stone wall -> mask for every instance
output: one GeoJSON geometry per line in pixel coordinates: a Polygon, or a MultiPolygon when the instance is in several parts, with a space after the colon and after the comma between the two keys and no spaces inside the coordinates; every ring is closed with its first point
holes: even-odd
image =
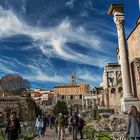
{"type": "Polygon", "coordinates": [[[119,110],[121,105],[121,102],[120,101],[123,95],[123,93],[122,84],[120,83],[114,86],[109,87],[109,88],[104,90],[104,94],[102,95],[104,100],[104,105],[107,106],[111,107],[112,109],[112,107],[116,109],[117,110],[119,110]]]}
{"type": "Polygon", "coordinates": [[[129,58],[130,63],[131,62],[136,58],[140,57],[140,24],[137,24],[133,31],[132,32],[129,36],[127,40],[128,44],[128,48],[129,58]]]}
{"type": "Polygon", "coordinates": [[[9,118],[10,112],[15,111],[17,112],[17,115],[21,121],[30,121],[34,119],[35,117],[35,104],[31,98],[21,97],[6,97],[4,98],[0,98],[0,115],[1,113],[0,117],[1,116],[5,115],[6,119],[8,116],[9,118]]]}
{"type": "Polygon", "coordinates": [[[140,17],[139,20],[138,19],[137,24],[134,29],[129,36],[127,40],[128,44],[129,62],[130,62],[131,74],[131,75],[132,91],[135,96],[138,97],[139,101],[140,99],[140,17]]]}

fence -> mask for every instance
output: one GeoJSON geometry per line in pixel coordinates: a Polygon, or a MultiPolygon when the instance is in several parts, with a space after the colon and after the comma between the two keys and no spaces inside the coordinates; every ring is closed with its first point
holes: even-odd
{"type": "Polygon", "coordinates": [[[87,140],[130,140],[126,137],[125,132],[126,131],[97,131],[99,132],[96,131],[92,128],[85,128],[83,131],[84,135],[84,139],[87,140]]]}

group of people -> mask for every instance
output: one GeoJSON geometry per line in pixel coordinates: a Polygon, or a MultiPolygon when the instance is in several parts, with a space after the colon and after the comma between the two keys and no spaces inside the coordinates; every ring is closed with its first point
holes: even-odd
{"type": "Polygon", "coordinates": [[[72,116],[68,116],[64,115],[61,113],[59,113],[59,115],[57,117],[53,115],[48,116],[42,115],[38,115],[36,119],[35,125],[37,132],[38,137],[39,137],[43,136],[46,130],[46,127],[50,127],[50,129],[53,129],[54,127],[56,134],[57,132],[58,138],[58,139],[62,139],[63,140],[64,138],[65,132],[65,128],[68,128],[70,134],[72,135],[73,139],[74,140],[78,139],[77,138],[77,134],[79,130],[81,139],[83,139],[83,135],[82,130],[85,124],[85,122],[83,118],[82,118],[80,114],[79,115],[78,117],[77,113],[73,113],[72,116]]]}
{"type": "MultiPolygon", "coordinates": [[[[72,113],[72,115],[68,117],[62,114],[63,113],[58,113],[60,114],[56,117],[53,115],[47,117],[44,115],[38,115],[37,119],[36,117],[36,122],[35,124],[37,131],[38,136],[43,136],[46,130],[46,127],[55,128],[57,134],[59,139],[64,140],[65,130],[66,126],[68,129],[70,134],[72,134],[72,138],[73,140],[77,140],[77,136],[78,130],[80,134],[80,138],[83,139],[83,133],[82,131],[85,124],[85,120],[82,118],[80,114],[79,115],[76,113],[72,113]]],[[[129,135],[130,139],[131,140],[140,140],[140,114],[136,107],[137,106],[131,106],[130,113],[129,111],[128,118],[128,124],[127,135],[129,135]]],[[[7,134],[7,139],[10,140],[17,140],[20,133],[21,133],[21,129],[19,120],[17,117],[17,116],[16,112],[11,112],[9,119],[8,118],[6,127],[5,132],[6,136],[7,134]]]]}
{"type": "Polygon", "coordinates": [[[70,135],[71,134],[72,134],[72,138],[73,140],[77,140],[77,134],[79,130],[80,133],[80,139],[83,139],[83,133],[82,131],[85,124],[85,120],[82,118],[80,114],[78,116],[77,113],[73,113],[72,116],[66,117],[61,113],[60,113],[58,117],[57,117],[55,122],[56,124],[57,129],[58,139],[64,140],[65,128],[66,127],[68,127],[70,135]]]}

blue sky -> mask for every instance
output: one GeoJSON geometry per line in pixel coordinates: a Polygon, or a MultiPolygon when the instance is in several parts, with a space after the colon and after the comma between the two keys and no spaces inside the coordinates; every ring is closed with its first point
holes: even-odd
{"type": "Polygon", "coordinates": [[[107,62],[117,62],[115,52],[117,45],[117,34],[115,25],[113,21],[113,17],[106,14],[111,3],[123,3],[125,7],[125,16],[126,22],[125,27],[126,35],[127,37],[134,27],[137,19],[139,15],[138,0],[0,0],[0,77],[10,73],[16,73],[31,81],[33,88],[38,87],[46,88],[50,89],[54,86],[64,83],[70,83],[70,77],[73,72],[76,72],[78,83],[82,81],[87,82],[92,86],[99,86],[99,84],[102,80],[103,68],[107,62]]]}

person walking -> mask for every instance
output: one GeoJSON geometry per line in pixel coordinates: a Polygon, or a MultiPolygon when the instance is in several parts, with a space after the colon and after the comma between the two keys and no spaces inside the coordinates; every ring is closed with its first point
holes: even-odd
{"type": "Polygon", "coordinates": [[[39,138],[40,137],[42,136],[42,131],[44,126],[43,125],[43,120],[41,116],[39,114],[36,120],[35,126],[37,130],[37,134],[39,138]]]}
{"type": "Polygon", "coordinates": [[[47,123],[47,119],[45,115],[43,113],[42,118],[43,124],[42,133],[43,137],[44,136],[46,129],[47,123]]]}
{"type": "Polygon", "coordinates": [[[55,125],[55,116],[52,114],[49,119],[50,121],[50,128],[52,129],[55,125]]]}
{"type": "Polygon", "coordinates": [[[82,117],[80,113],[79,115],[79,120],[78,125],[78,129],[80,133],[80,139],[83,139],[83,128],[85,124],[85,121],[82,117]]]}
{"type": "Polygon", "coordinates": [[[131,106],[130,113],[129,111],[128,118],[128,126],[127,133],[130,137],[130,140],[136,140],[134,139],[139,140],[140,140],[140,114],[137,109],[136,106],[131,106]]]}
{"type": "Polygon", "coordinates": [[[57,131],[58,135],[58,139],[60,140],[64,140],[64,136],[65,130],[64,125],[65,127],[65,122],[64,117],[62,113],[59,113],[59,115],[57,119],[56,120],[57,129],[58,133],[57,131]]]}
{"type": "Polygon", "coordinates": [[[72,132],[72,136],[73,140],[77,140],[78,127],[79,117],[78,119],[77,113],[73,113],[71,119],[72,132]]]}
{"type": "Polygon", "coordinates": [[[68,116],[68,129],[70,136],[72,134],[72,130],[71,121],[71,116],[68,116]]]}
{"type": "Polygon", "coordinates": [[[16,112],[11,112],[9,120],[8,120],[5,132],[6,136],[7,134],[7,139],[10,140],[17,140],[18,139],[18,135],[21,133],[21,129],[19,119],[18,120],[16,112]]]}

